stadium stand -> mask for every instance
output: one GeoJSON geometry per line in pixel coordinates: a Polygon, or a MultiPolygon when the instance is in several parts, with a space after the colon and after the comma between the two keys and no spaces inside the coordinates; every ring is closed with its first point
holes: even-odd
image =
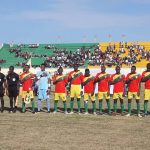
{"type": "Polygon", "coordinates": [[[101,64],[105,64],[110,67],[115,67],[116,65],[120,65],[123,67],[128,67],[132,65],[133,64],[137,66],[138,67],[142,67],[146,65],[150,60],[150,42],[103,42],[99,43],[79,43],[57,44],[21,44],[19,45],[15,44],[11,45],[7,44],[3,44],[0,49],[0,66],[6,68],[10,66],[11,65],[13,65],[17,67],[21,67],[25,64],[30,61],[33,67],[37,67],[42,63],[46,63],[47,67],[57,67],[60,65],[64,67],[72,67],[72,64],[76,62],[80,64],[80,66],[85,67],[89,66],[90,67],[97,67],[101,64]]]}

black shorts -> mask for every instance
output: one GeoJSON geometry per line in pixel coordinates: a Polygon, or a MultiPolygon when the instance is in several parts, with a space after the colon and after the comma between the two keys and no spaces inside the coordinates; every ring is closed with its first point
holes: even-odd
{"type": "Polygon", "coordinates": [[[0,86],[0,97],[3,97],[4,95],[4,90],[3,86],[0,86]]]}
{"type": "Polygon", "coordinates": [[[18,86],[10,86],[12,87],[8,87],[9,98],[10,97],[17,97],[19,95],[19,91],[17,87],[18,86]]]}

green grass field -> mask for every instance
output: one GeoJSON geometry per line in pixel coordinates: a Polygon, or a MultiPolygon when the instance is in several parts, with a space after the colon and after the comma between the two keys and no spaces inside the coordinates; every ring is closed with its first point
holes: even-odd
{"type": "MultiPolygon", "coordinates": [[[[94,115],[90,114],[88,115],[80,114],[65,115],[62,111],[63,106],[61,100],[59,103],[60,108],[60,112],[56,114],[50,113],[51,114],[46,113],[46,102],[43,103],[43,112],[36,114],[32,114],[30,111],[30,104],[25,114],[23,114],[18,111],[14,114],[13,113],[9,114],[8,111],[4,111],[4,113],[0,113],[0,150],[8,149],[12,150],[16,149],[25,150],[43,150],[58,149],[67,150],[82,149],[95,150],[99,149],[106,150],[104,149],[113,150],[135,150],[133,149],[139,150],[143,149],[149,150],[150,144],[149,140],[150,138],[150,117],[140,118],[136,117],[136,110],[133,111],[134,114],[130,117],[122,116],[121,115],[115,116],[109,116],[105,113],[104,115],[94,115]]],[[[4,97],[5,99],[5,105],[8,110],[9,102],[8,97],[4,97]]],[[[51,97],[51,108],[53,111],[53,97],[51,97]]],[[[135,103],[133,100],[133,109],[137,109],[135,103]]],[[[125,99],[125,109],[127,109],[127,102],[125,99]]],[[[143,111],[143,101],[141,101],[141,108],[143,111]]],[[[19,97],[19,108],[21,105],[21,100],[19,97]]],[[[104,100],[104,109],[106,108],[106,104],[104,100]]],[[[75,108],[77,108],[76,101],[75,102],[75,108]]],[[[98,101],[97,103],[97,113],[98,111],[98,101]]],[[[35,100],[37,104],[37,96],[35,100]]],[[[83,100],[82,102],[82,109],[83,107],[83,100]]],[[[118,108],[120,108],[119,103],[118,104],[118,108]]],[[[68,108],[69,106],[69,100],[68,102],[68,108]]],[[[111,102],[111,108],[112,106],[112,100],[111,102]]],[[[91,103],[90,106],[91,110],[91,103]]]]}

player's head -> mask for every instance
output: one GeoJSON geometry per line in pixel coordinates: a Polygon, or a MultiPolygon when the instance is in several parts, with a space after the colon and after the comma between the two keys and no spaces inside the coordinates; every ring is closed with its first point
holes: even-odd
{"type": "Polygon", "coordinates": [[[40,65],[41,71],[45,71],[45,64],[42,64],[40,65]]]}
{"type": "Polygon", "coordinates": [[[24,67],[24,71],[27,72],[29,72],[30,66],[29,65],[25,65],[24,67]]]}
{"type": "Polygon", "coordinates": [[[131,73],[135,73],[136,71],[136,66],[132,66],[131,69],[131,73]]]}
{"type": "Polygon", "coordinates": [[[78,64],[76,64],[78,63],[74,64],[73,68],[74,66],[74,71],[78,71],[78,64]]]}
{"type": "Polygon", "coordinates": [[[105,72],[106,68],[104,65],[101,65],[101,72],[105,72]]]}
{"type": "Polygon", "coordinates": [[[85,69],[85,76],[89,76],[90,75],[90,71],[87,67],[87,69],[85,69]]]}
{"type": "Polygon", "coordinates": [[[62,74],[63,70],[64,69],[60,66],[58,69],[58,74],[62,74]]]}
{"type": "Polygon", "coordinates": [[[148,63],[147,66],[147,71],[150,71],[150,63],[148,63]]]}
{"type": "Polygon", "coordinates": [[[115,69],[117,74],[120,74],[120,70],[121,70],[120,66],[116,66],[116,68],[115,69]]]}
{"type": "Polygon", "coordinates": [[[9,73],[12,73],[14,70],[14,66],[10,66],[9,69],[9,73]]]}

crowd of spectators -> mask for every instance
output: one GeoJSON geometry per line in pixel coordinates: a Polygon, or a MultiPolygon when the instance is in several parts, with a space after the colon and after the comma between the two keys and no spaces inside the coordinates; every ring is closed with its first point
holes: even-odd
{"type": "Polygon", "coordinates": [[[143,59],[145,59],[150,60],[150,51],[145,50],[144,46],[138,45],[140,44],[135,44],[128,46],[127,47],[127,43],[123,44],[121,43],[118,50],[116,47],[116,45],[111,45],[107,46],[106,50],[104,53],[101,49],[101,47],[98,48],[93,51],[95,52],[90,54],[92,55],[89,57],[89,64],[94,66],[104,64],[111,67],[112,66],[118,65],[122,66],[124,64],[128,66],[132,66],[131,65],[141,61],[143,59]]]}
{"type": "MultiPolygon", "coordinates": [[[[146,50],[144,46],[140,45],[137,43],[130,45],[129,46],[127,42],[120,42],[119,45],[119,49],[115,44],[111,44],[107,46],[105,51],[103,50],[102,50],[101,46],[94,45],[90,47],[84,47],[84,46],[75,50],[71,51],[69,49],[63,48],[57,48],[56,46],[52,45],[45,45],[47,46],[43,47],[49,51],[53,51],[52,55],[44,54],[39,54],[28,51],[22,51],[22,49],[26,46],[22,44],[15,48],[11,48],[9,52],[11,53],[15,53],[15,57],[17,57],[24,58],[25,62],[19,62],[15,65],[19,66],[23,66],[31,57],[36,58],[45,58],[45,63],[47,67],[56,67],[61,66],[65,68],[69,68],[73,66],[74,63],[78,63],[81,66],[90,65],[95,66],[99,65],[104,64],[110,67],[118,65],[122,66],[124,64],[128,66],[130,66],[136,63],[141,61],[143,59],[150,61],[150,51],[146,50]]],[[[28,44],[28,48],[38,48],[40,44],[30,44],[29,46],[28,44]]],[[[38,67],[38,65],[34,65],[33,67],[38,67]]]]}
{"type": "Polygon", "coordinates": [[[84,66],[86,62],[89,58],[90,52],[90,48],[82,47],[80,48],[75,51],[70,51],[66,49],[56,49],[53,51],[54,55],[50,57],[48,57],[45,61],[46,66],[49,67],[56,67],[61,66],[65,68],[70,67],[72,67],[74,63],[78,63],[80,67],[81,66],[84,66]]]}

